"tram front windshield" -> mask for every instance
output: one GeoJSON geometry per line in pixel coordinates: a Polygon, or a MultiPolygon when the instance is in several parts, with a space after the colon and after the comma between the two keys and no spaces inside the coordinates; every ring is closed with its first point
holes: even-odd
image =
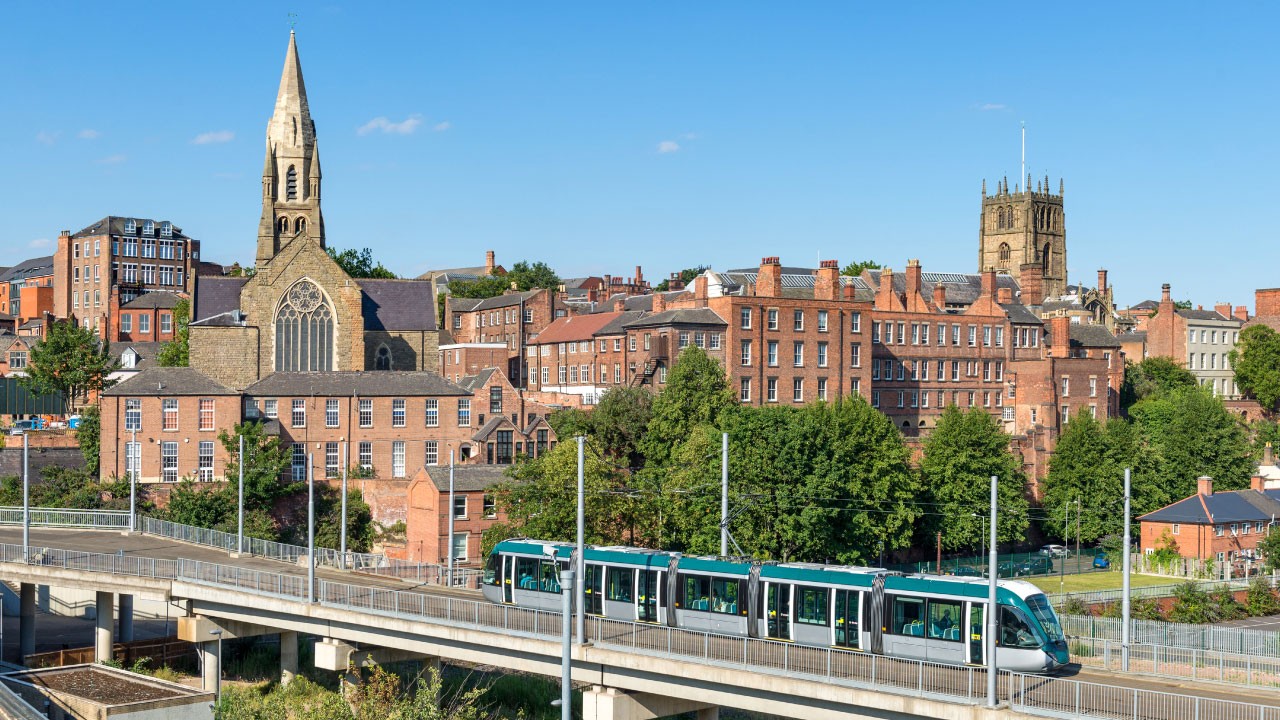
{"type": "Polygon", "coordinates": [[[1060,622],[1044,594],[1030,596],[1026,601],[1034,617],[1038,622],[1051,643],[1061,643],[1065,641],[1060,622]]]}

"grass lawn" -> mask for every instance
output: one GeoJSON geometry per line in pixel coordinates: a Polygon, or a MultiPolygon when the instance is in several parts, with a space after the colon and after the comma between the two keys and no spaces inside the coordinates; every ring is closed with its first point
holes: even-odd
{"type": "MultiPolygon", "coordinates": [[[[1064,592],[1074,592],[1115,589],[1123,588],[1122,573],[1117,570],[1079,574],[1067,574],[1061,586],[1064,592]]],[[[1136,588],[1144,586],[1174,584],[1185,581],[1185,579],[1150,575],[1131,574],[1131,586],[1136,588]]],[[[1060,587],[1058,575],[1045,577],[1027,578],[1019,578],[1027,580],[1046,592],[1058,592],[1060,587]]]]}

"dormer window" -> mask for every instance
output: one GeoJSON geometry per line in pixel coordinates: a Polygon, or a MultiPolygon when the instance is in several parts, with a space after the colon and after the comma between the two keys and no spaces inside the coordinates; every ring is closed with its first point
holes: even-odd
{"type": "Polygon", "coordinates": [[[136,234],[137,230],[136,221],[132,219],[126,219],[124,226],[124,234],[136,234]]]}
{"type": "Polygon", "coordinates": [[[121,357],[121,366],[126,369],[131,369],[136,366],[137,354],[135,350],[131,348],[125,350],[121,357]]]}
{"type": "Polygon", "coordinates": [[[160,237],[165,238],[172,238],[172,227],[171,222],[165,221],[161,223],[160,237]]]}
{"type": "Polygon", "coordinates": [[[143,227],[143,234],[147,236],[154,236],[154,222],[150,220],[145,220],[143,227]]]}

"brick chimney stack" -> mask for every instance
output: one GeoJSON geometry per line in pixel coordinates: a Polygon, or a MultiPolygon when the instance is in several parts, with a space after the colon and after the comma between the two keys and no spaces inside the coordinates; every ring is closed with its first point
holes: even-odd
{"type": "Polygon", "coordinates": [[[847,301],[853,301],[856,297],[856,288],[852,280],[843,286],[843,298],[847,301]]]}
{"type": "Polygon", "coordinates": [[[493,250],[486,251],[485,270],[486,276],[492,276],[496,267],[495,254],[493,250]]]}
{"type": "Polygon", "coordinates": [[[893,269],[886,267],[881,269],[876,297],[876,309],[889,310],[894,309],[895,301],[895,296],[893,284],[893,269]]]}
{"type": "Polygon", "coordinates": [[[1213,479],[1209,476],[1201,476],[1197,478],[1197,491],[1200,496],[1211,496],[1213,493],[1213,479]]]}
{"type": "Polygon", "coordinates": [[[618,312],[625,311],[625,297],[619,297],[613,301],[613,310],[618,312]]]}
{"type": "Polygon", "coordinates": [[[988,266],[981,274],[981,292],[983,297],[989,298],[993,302],[997,300],[996,285],[996,273],[993,267],[988,266]]]}
{"type": "Polygon", "coordinates": [[[1224,317],[1228,319],[1232,317],[1232,306],[1228,303],[1218,303],[1214,305],[1214,310],[1224,317]]]}
{"type": "Polygon", "coordinates": [[[1235,307],[1234,318],[1242,322],[1246,322],[1250,319],[1249,316],[1247,306],[1242,305],[1235,307]]]}
{"type": "Polygon", "coordinates": [[[781,285],[781,268],[779,256],[762,258],[758,273],[755,291],[756,297],[780,297],[781,285]]]}
{"type": "Polygon", "coordinates": [[[657,314],[666,311],[666,299],[664,293],[652,293],[652,313],[657,314]]]}
{"type": "Polygon", "coordinates": [[[1098,269],[1098,284],[1097,289],[1099,293],[1105,295],[1107,288],[1107,269],[1098,269]]]}
{"type": "Polygon", "coordinates": [[[921,291],[921,280],[922,270],[918,259],[910,259],[907,264],[905,276],[905,292],[907,305],[911,305],[919,296],[921,291]]]}
{"type": "Polygon", "coordinates": [[[1024,305],[1039,305],[1044,301],[1043,276],[1043,269],[1040,263],[1025,263],[1019,267],[1019,280],[1021,288],[1021,298],[1024,305]]]}
{"type": "Polygon", "coordinates": [[[1257,289],[1255,292],[1255,315],[1259,317],[1272,317],[1280,315],[1280,288],[1273,288],[1269,289],[1257,289]]]}
{"type": "Polygon", "coordinates": [[[708,296],[708,278],[704,275],[699,275],[694,280],[694,289],[695,299],[699,301],[705,301],[708,296]]]}
{"type": "Polygon", "coordinates": [[[945,311],[946,307],[946,290],[944,285],[940,282],[934,285],[933,292],[933,303],[939,311],[945,311]]]}
{"type": "Polygon", "coordinates": [[[1169,283],[1162,284],[1162,289],[1161,304],[1168,303],[1172,303],[1171,296],[1171,287],[1169,283]]]}
{"type": "Polygon", "coordinates": [[[1051,357],[1065,358],[1070,356],[1070,318],[1065,316],[1049,318],[1050,352],[1051,357]]]}
{"type": "Polygon", "coordinates": [[[1003,305],[1012,304],[1013,300],[1012,288],[1006,287],[997,287],[997,299],[999,304],[1003,305]]]}
{"type": "Polygon", "coordinates": [[[642,273],[641,266],[637,265],[635,268],[635,276],[634,281],[637,286],[642,285],[642,273]]]}
{"type": "Polygon", "coordinates": [[[822,260],[815,279],[814,300],[839,300],[841,296],[839,280],[839,273],[838,260],[822,260]]]}

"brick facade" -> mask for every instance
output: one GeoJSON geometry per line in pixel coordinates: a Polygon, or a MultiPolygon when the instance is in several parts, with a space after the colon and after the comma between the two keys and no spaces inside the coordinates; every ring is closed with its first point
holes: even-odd
{"type": "MultiPolygon", "coordinates": [[[[448,557],[449,467],[421,468],[409,485],[407,514],[406,557],[410,561],[445,564],[448,557]]],[[[454,500],[456,508],[454,519],[454,534],[459,537],[458,546],[466,549],[454,558],[458,566],[473,567],[482,565],[482,534],[487,528],[506,520],[505,514],[498,512],[493,505],[489,488],[505,479],[502,467],[471,467],[456,469],[454,479],[454,500]]]]}

